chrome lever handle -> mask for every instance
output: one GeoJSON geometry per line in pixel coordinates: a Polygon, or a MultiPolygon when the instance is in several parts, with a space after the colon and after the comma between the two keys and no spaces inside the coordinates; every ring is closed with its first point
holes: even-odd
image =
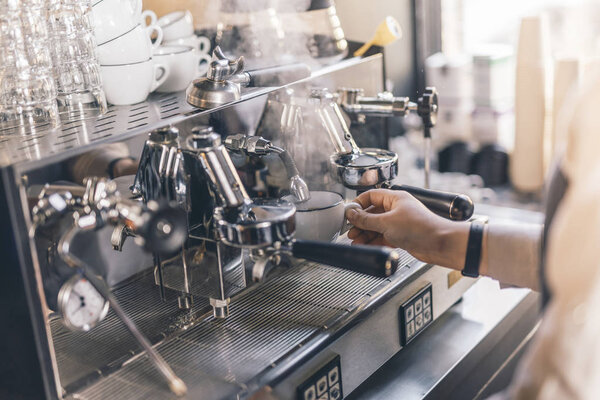
{"type": "Polygon", "coordinates": [[[245,63],[243,55],[234,60],[227,58],[218,45],[213,52],[212,58],[207,73],[207,79],[214,81],[224,81],[243,71],[245,63]]]}

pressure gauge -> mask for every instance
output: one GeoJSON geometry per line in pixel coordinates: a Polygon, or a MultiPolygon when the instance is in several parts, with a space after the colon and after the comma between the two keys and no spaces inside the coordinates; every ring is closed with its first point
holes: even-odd
{"type": "Polygon", "coordinates": [[[77,274],[64,283],[59,292],[58,297],[58,306],[63,318],[63,321],[67,327],[73,330],[88,331],[104,318],[108,312],[109,306],[108,302],[95,288],[90,282],[81,275],[77,274]]]}

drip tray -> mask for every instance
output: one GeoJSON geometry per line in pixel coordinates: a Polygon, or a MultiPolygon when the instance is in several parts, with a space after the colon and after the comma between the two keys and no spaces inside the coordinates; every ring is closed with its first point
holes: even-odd
{"type": "MultiPolygon", "coordinates": [[[[288,354],[302,345],[353,309],[370,299],[370,294],[384,285],[392,285],[391,280],[372,277],[332,267],[309,263],[303,263],[262,284],[243,291],[232,299],[229,318],[222,320],[213,318],[210,309],[191,325],[170,335],[155,347],[188,386],[190,398],[232,398],[238,393],[244,393],[246,384],[260,373],[275,365],[288,354]]],[[[72,398],[83,399],[123,398],[134,399],[176,398],[169,391],[167,386],[143,354],[131,359],[123,366],[105,372],[104,376],[73,394],[72,398]]],[[[76,359],[82,363],[98,364],[98,359],[83,360],[81,354],[86,352],[82,336],[86,338],[88,346],[97,347],[100,342],[105,351],[117,355],[129,346],[120,345],[121,340],[130,340],[119,322],[109,324],[105,321],[89,333],[71,334],[78,337],[78,342],[64,340],[57,353],[61,352],[58,363],[76,359]]],[[[166,329],[173,324],[163,321],[180,318],[174,305],[150,299],[152,292],[157,296],[158,289],[154,286],[151,291],[147,281],[131,283],[135,286],[144,286],[146,290],[130,290],[139,294],[129,297],[123,304],[127,312],[147,331],[148,327],[161,323],[166,329]],[[130,308],[134,296],[139,307],[130,308]]],[[[402,253],[402,266],[415,261],[409,254],[402,253]]],[[[69,334],[63,329],[62,337],[69,334]]],[[[63,366],[60,372],[67,372],[63,366]]]]}

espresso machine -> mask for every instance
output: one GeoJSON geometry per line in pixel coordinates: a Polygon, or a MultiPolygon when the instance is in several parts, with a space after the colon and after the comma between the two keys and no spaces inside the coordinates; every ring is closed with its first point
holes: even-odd
{"type": "MultiPolygon", "coordinates": [[[[332,156],[341,154],[318,114],[306,113],[305,106],[328,109],[345,119],[342,96],[318,97],[313,88],[327,88],[331,94],[341,87],[360,87],[370,94],[382,92],[382,55],[347,60],[287,83],[285,87],[235,88],[240,97],[212,108],[197,109],[184,93],[152,95],[146,103],[111,108],[105,116],[74,122],[32,137],[0,137],[1,227],[5,267],[0,272],[0,315],[11,327],[2,331],[0,343],[10,369],[0,369],[0,386],[8,398],[25,394],[33,398],[82,399],[267,398],[294,399],[345,398],[390,358],[409,345],[463,295],[474,281],[446,269],[420,262],[401,249],[349,246],[343,234],[335,243],[296,239],[296,205],[317,189],[347,194],[345,201],[353,200],[332,165],[332,156]],[[105,157],[115,145],[126,149],[139,164],[135,175],[110,177],[111,160],[105,157]],[[264,191],[251,190],[240,171],[253,175],[245,163],[258,158],[265,167],[264,191]],[[265,130],[271,99],[293,98],[293,103],[286,103],[286,118],[265,130]],[[84,182],[74,182],[72,165],[96,165],[84,182]],[[242,119],[257,122],[241,130],[226,130],[227,122],[242,119]]],[[[347,151],[353,142],[362,151],[360,140],[337,136],[347,151]]],[[[396,184],[392,173],[372,185],[396,184]]],[[[332,123],[342,121],[327,113],[332,123]]]]}

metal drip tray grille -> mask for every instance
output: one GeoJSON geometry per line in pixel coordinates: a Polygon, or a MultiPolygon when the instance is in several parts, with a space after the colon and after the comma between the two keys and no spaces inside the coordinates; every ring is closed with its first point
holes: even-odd
{"type": "MultiPolygon", "coordinates": [[[[224,320],[214,319],[212,315],[203,317],[181,333],[169,338],[156,347],[159,352],[187,384],[190,391],[188,398],[213,398],[230,398],[234,395],[225,393],[233,387],[243,388],[247,382],[261,371],[271,367],[291,351],[298,348],[320,331],[369,298],[369,294],[388,281],[336,268],[309,263],[304,263],[287,271],[267,282],[241,293],[231,301],[230,317],[224,320]]],[[[130,399],[173,398],[163,380],[158,377],[144,356],[127,363],[124,367],[76,394],[77,399],[126,398],[130,399]]],[[[403,265],[408,264],[413,258],[403,253],[403,265]]]]}
{"type": "Polygon", "coordinates": [[[196,113],[201,111],[187,104],[184,92],[168,94],[152,94],[146,102],[127,106],[111,106],[106,114],[88,119],[63,121],[61,127],[53,130],[47,128],[22,134],[17,131],[0,131],[0,166],[41,159],[73,148],[93,144],[104,139],[117,135],[125,138],[141,132],[148,132],[154,128],[185,119],[185,114],[192,112],[196,113]]]}
{"type": "MultiPolygon", "coordinates": [[[[180,256],[165,261],[163,265],[163,282],[166,287],[175,290],[189,293],[195,296],[210,297],[219,297],[218,291],[219,279],[217,257],[215,253],[199,251],[203,257],[195,257],[198,253],[195,252],[202,247],[194,247],[186,251],[186,261],[188,268],[187,280],[184,280],[184,275],[181,273],[183,264],[180,256]]],[[[223,268],[225,293],[227,297],[231,297],[246,287],[244,264],[241,257],[229,257],[223,268]]]]}
{"type": "MultiPolygon", "coordinates": [[[[106,318],[88,332],[75,332],[66,328],[60,319],[53,319],[50,323],[62,386],[68,389],[70,385],[78,386],[78,381],[96,378],[103,372],[108,371],[113,365],[117,366],[132,355],[141,351],[140,347],[123,324],[111,310],[106,318]]],[[[141,331],[154,343],[189,323],[194,313],[205,312],[209,303],[198,298],[191,313],[179,311],[176,301],[164,302],[160,299],[158,287],[154,284],[152,275],[148,274],[138,280],[118,289],[114,293],[122,307],[135,322],[141,331]]]]}

